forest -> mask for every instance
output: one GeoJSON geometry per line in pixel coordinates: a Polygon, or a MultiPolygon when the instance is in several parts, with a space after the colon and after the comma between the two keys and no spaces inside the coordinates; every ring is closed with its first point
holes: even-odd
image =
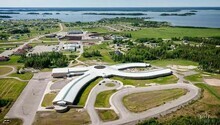
{"type": "Polygon", "coordinates": [[[48,68],[59,67],[63,67],[67,66],[68,62],[68,58],[64,55],[62,53],[56,52],[45,52],[47,53],[35,54],[31,54],[27,56],[25,55],[21,56],[21,57],[18,62],[24,63],[24,66],[27,67],[32,67],[36,69],[48,68]]]}
{"type": "Polygon", "coordinates": [[[171,41],[167,42],[160,42],[160,39],[158,40],[153,39],[152,41],[158,43],[157,47],[144,46],[146,45],[143,44],[137,45],[132,46],[130,50],[128,50],[126,54],[115,54],[114,52],[110,52],[110,54],[113,60],[117,62],[140,62],[152,60],[171,59],[184,59],[194,61],[199,63],[200,68],[206,71],[220,73],[220,48],[217,47],[213,45],[205,44],[197,46],[198,45],[194,45],[186,44],[188,45],[183,44],[177,45],[179,44],[175,44],[171,41]]]}

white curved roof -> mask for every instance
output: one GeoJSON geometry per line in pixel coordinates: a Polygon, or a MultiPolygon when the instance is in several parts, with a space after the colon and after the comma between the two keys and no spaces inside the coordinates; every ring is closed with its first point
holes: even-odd
{"type": "MultiPolygon", "coordinates": [[[[75,100],[77,96],[77,95],[83,87],[98,77],[104,77],[115,76],[131,78],[147,78],[158,77],[164,75],[172,74],[172,71],[169,69],[165,69],[155,70],[147,72],[141,72],[137,73],[125,72],[118,70],[121,69],[137,67],[144,67],[149,66],[149,64],[141,63],[132,63],[130,64],[125,64],[110,66],[104,66],[106,67],[102,69],[98,69],[94,66],[88,67],[88,71],[87,71],[81,76],[75,79],[69,83],[63,88],[61,90],[58,94],[53,101],[53,103],[58,103],[56,102],[64,101],[68,103],[73,103],[75,100]]],[[[74,71],[76,71],[75,69],[74,71]]],[[[81,69],[80,71],[82,71],[81,69]]]]}

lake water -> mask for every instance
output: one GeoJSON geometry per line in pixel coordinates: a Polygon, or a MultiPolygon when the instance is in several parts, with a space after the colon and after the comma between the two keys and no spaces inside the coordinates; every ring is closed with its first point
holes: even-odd
{"type": "Polygon", "coordinates": [[[21,14],[4,14],[13,17],[9,19],[41,19],[54,18],[59,19],[65,22],[73,22],[80,21],[82,22],[97,21],[104,18],[127,17],[151,17],[153,18],[149,20],[158,21],[166,21],[171,23],[172,25],[177,26],[188,26],[203,27],[207,27],[220,28],[220,8],[106,8],[53,8],[0,8],[0,11],[7,11],[18,12],[21,14]],[[143,13],[148,15],[134,16],[130,16],[122,15],[124,16],[112,15],[83,15],[83,13],[143,13]],[[196,15],[188,16],[160,16],[161,13],[184,13],[189,12],[192,10],[197,10],[196,15]],[[41,13],[38,15],[28,15],[29,12],[41,13]],[[53,15],[43,15],[41,14],[46,12],[47,13],[53,13],[53,15]],[[56,13],[60,13],[61,14],[56,14],[56,13]]]}

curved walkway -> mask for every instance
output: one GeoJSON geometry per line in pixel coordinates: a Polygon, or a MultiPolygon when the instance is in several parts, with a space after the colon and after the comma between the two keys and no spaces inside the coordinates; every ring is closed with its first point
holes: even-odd
{"type": "Polygon", "coordinates": [[[4,66],[0,66],[1,67],[5,67],[12,68],[12,71],[9,72],[3,75],[0,75],[0,79],[1,78],[5,77],[11,74],[16,72],[16,68],[12,66],[6,66],[8,65],[4,66]]]}
{"type": "MultiPolygon", "coordinates": [[[[92,119],[92,124],[96,125],[100,124],[104,124],[103,123],[100,119],[98,115],[94,106],[95,106],[95,103],[97,95],[101,92],[111,90],[118,89],[122,87],[123,85],[120,81],[107,79],[105,79],[101,81],[100,80],[99,84],[96,85],[91,91],[89,95],[84,108],[87,110],[90,116],[91,121],[92,119]],[[113,83],[116,85],[113,87],[107,87],[105,84],[107,83],[113,83]],[[105,83],[102,82],[105,81],[105,83]],[[115,82],[116,81],[118,82],[115,82]]],[[[112,106],[111,109],[113,108],[112,106]]],[[[110,109],[109,107],[108,109],[110,109]]]]}
{"type": "MultiPolygon", "coordinates": [[[[124,88],[120,90],[111,96],[110,100],[111,108],[112,109],[119,115],[119,119],[114,121],[106,122],[102,122],[99,118],[97,113],[94,108],[94,102],[98,93],[102,91],[98,85],[91,91],[90,96],[89,96],[87,101],[89,102],[85,107],[87,110],[91,118],[92,124],[95,125],[103,124],[106,125],[114,125],[132,123],[136,123],[140,120],[143,120],[149,118],[155,117],[159,117],[160,115],[164,115],[172,112],[177,110],[178,109],[194,100],[198,99],[200,96],[200,89],[193,85],[189,84],[183,84],[185,83],[181,84],[177,84],[161,85],[148,87],[132,88],[124,88]],[[173,89],[175,88],[179,88],[186,89],[188,90],[187,94],[175,100],[168,102],[165,104],[148,110],[140,113],[133,113],[126,109],[122,102],[123,97],[129,94],[143,92],[160,90],[173,89]]],[[[102,88],[104,92],[106,90],[102,88]]]]}

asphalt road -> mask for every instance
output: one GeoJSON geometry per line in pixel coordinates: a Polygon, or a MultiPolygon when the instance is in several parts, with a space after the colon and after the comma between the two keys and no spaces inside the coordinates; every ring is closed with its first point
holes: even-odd
{"type": "Polygon", "coordinates": [[[88,97],[85,107],[89,114],[92,122],[92,125],[113,125],[126,124],[130,123],[134,124],[141,120],[154,117],[159,117],[160,115],[164,115],[176,110],[187,104],[193,100],[199,99],[200,95],[200,89],[193,85],[189,84],[185,84],[181,82],[178,84],[159,85],[155,86],[148,87],[130,88],[124,88],[119,90],[119,91],[112,95],[110,99],[111,108],[108,109],[112,109],[118,114],[119,118],[118,120],[107,122],[103,122],[99,117],[94,107],[96,98],[99,93],[103,91],[111,90],[113,89],[120,88],[120,84],[122,85],[122,83],[121,83],[112,88],[107,87],[103,84],[101,85],[97,85],[93,88],[88,97]],[[170,89],[174,89],[175,88],[179,88],[186,89],[188,90],[187,94],[175,100],[169,102],[165,104],[148,110],[140,113],[135,113],[131,112],[125,108],[122,102],[122,98],[127,95],[134,93],[151,91],[160,90],[170,89]]]}
{"type": "Polygon", "coordinates": [[[108,87],[104,84],[106,83],[110,83],[108,82],[112,83],[111,81],[113,80],[106,79],[102,81],[106,81],[107,82],[103,83],[102,82],[101,80],[100,83],[96,85],[92,90],[89,95],[86,103],[84,108],[87,110],[93,125],[96,125],[103,124],[103,123],[100,119],[95,109],[95,107],[94,107],[97,95],[101,92],[109,90],[113,90],[118,88],[123,85],[122,84],[121,82],[115,83],[115,86],[113,87],[108,87]],[[100,86],[99,84],[101,83],[102,83],[100,86]]]}
{"type": "Polygon", "coordinates": [[[16,101],[13,105],[12,107],[6,115],[5,118],[19,118],[23,120],[23,125],[31,125],[34,120],[35,115],[41,100],[46,87],[49,81],[51,81],[51,72],[44,72],[40,73],[34,74],[33,78],[31,79],[16,101]]]}
{"type": "MultiPolygon", "coordinates": [[[[46,35],[41,35],[29,40],[30,41],[26,42],[23,44],[14,49],[10,50],[7,50],[1,53],[0,56],[10,56],[14,53],[12,52],[15,52],[19,49],[21,49],[26,45],[36,40],[38,40],[43,37],[49,34],[45,34],[46,35]]],[[[60,31],[56,32],[55,33],[63,32],[61,31],[63,31],[63,27],[61,23],[59,23],[60,29],[60,31]]],[[[54,33],[50,33],[50,34],[54,34],[54,33]]]]}
{"type": "Polygon", "coordinates": [[[175,111],[185,105],[194,100],[198,99],[200,96],[200,89],[193,85],[187,84],[170,84],[168,85],[161,85],[149,87],[133,88],[122,89],[113,95],[110,101],[111,105],[112,105],[118,110],[115,112],[119,112],[119,120],[108,122],[102,123],[105,125],[109,125],[126,124],[132,122],[136,122],[136,123],[140,120],[147,119],[145,118],[160,117],[158,116],[163,115],[173,112],[171,111],[175,111]],[[177,99],[160,106],[156,107],[140,113],[133,113],[126,109],[123,104],[122,102],[122,98],[127,95],[134,93],[151,91],[169,89],[173,89],[175,88],[181,88],[189,90],[187,91],[189,92],[185,95],[177,99]]]}

